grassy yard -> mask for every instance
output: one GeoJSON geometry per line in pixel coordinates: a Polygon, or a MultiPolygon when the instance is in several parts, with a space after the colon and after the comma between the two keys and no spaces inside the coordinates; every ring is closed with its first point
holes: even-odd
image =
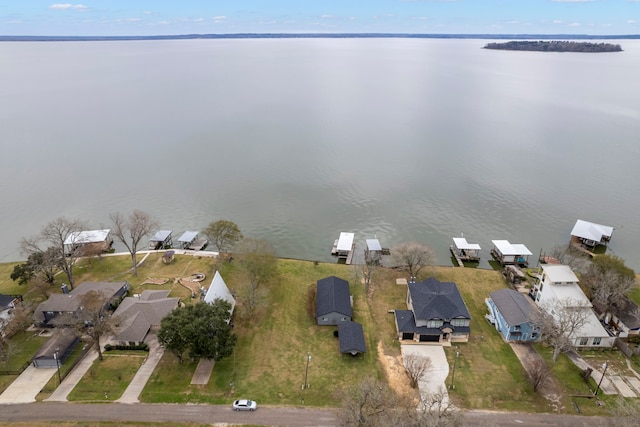
{"type": "MultiPolygon", "coordinates": [[[[48,338],[40,336],[36,333],[25,331],[12,337],[10,341],[10,355],[8,364],[1,363],[0,370],[5,371],[19,371],[24,365],[30,361],[37,351],[48,338]]],[[[14,375],[0,375],[0,393],[6,389],[13,381],[18,376],[14,375]]]]}
{"type": "MultiPolygon", "coordinates": [[[[240,300],[234,320],[238,342],[234,355],[216,363],[209,385],[199,386],[189,384],[197,364],[187,360],[181,365],[171,353],[165,354],[140,397],[143,402],[208,403],[227,403],[234,398],[249,397],[263,404],[280,405],[301,405],[336,406],[335,391],[369,375],[391,381],[391,374],[385,360],[399,360],[400,348],[396,335],[393,315],[389,310],[406,308],[406,286],[396,284],[396,279],[405,275],[392,269],[378,269],[373,278],[372,291],[366,296],[358,267],[291,260],[279,260],[280,280],[269,285],[267,301],[253,319],[243,319],[240,300]],[[333,327],[315,325],[313,292],[317,280],[334,274],[349,281],[354,299],[354,320],[363,324],[367,347],[367,353],[354,357],[340,354],[333,327]],[[303,391],[308,354],[311,355],[307,381],[309,388],[303,391]]],[[[537,412],[552,412],[552,405],[532,389],[521,365],[510,347],[484,318],[487,309],[484,301],[490,292],[506,287],[500,271],[472,268],[435,267],[422,272],[421,279],[433,276],[442,281],[453,281],[457,284],[472,317],[470,342],[444,348],[453,367],[455,350],[460,354],[456,364],[455,389],[450,390],[451,399],[461,408],[537,412]]],[[[210,258],[177,255],[172,264],[162,264],[161,254],[151,254],[139,268],[137,277],[131,274],[129,256],[103,257],[81,262],[76,271],[76,284],[85,281],[127,280],[132,286],[132,293],[139,293],[146,289],[166,289],[186,303],[192,302],[191,291],[178,283],[177,279],[199,272],[207,275],[202,286],[207,287],[215,271],[219,270],[232,291],[241,289],[242,282],[236,263],[222,263],[210,258]],[[149,279],[166,279],[163,284],[151,284],[149,279]]],[[[73,392],[69,399],[104,401],[106,389],[110,401],[118,398],[143,359],[127,356],[111,356],[107,355],[104,362],[96,362],[81,384],[73,392]]],[[[596,406],[594,401],[571,396],[589,394],[590,386],[581,379],[578,370],[562,355],[556,363],[548,361],[562,395],[559,412],[575,413],[574,401],[585,414],[606,414],[606,410],[596,406]]],[[[0,292],[24,291],[10,280],[0,279],[0,292]]],[[[0,273],[7,276],[14,267],[0,264],[0,273]]],[[[550,350],[539,345],[539,351],[550,360],[550,350]]],[[[401,371],[394,380],[409,383],[401,371]]]]}
{"type": "MultiPolygon", "coordinates": [[[[173,355],[166,354],[143,394],[142,400],[150,402],[179,401],[227,403],[232,396],[247,396],[268,404],[300,404],[304,398],[306,404],[321,406],[335,405],[334,391],[367,375],[382,377],[383,373],[377,363],[376,336],[378,332],[372,323],[362,286],[355,285],[353,281],[355,269],[349,266],[285,260],[279,262],[280,281],[271,285],[269,289],[268,302],[261,313],[251,320],[236,318],[235,329],[239,339],[233,356],[217,363],[210,383],[205,387],[188,385],[195,366],[189,362],[180,367],[173,355]],[[309,307],[309,291],[315,288],[315,283],[319,278],[335,275],[351,281],[354,298],[354,319],[362,323],[367,336],[368,350],[366,354],[356,357],[339,354],[338,339],[333,336],[334,327],[318,327],[312,317],[313,309],[309,307]],[[307,354],[311,355],[307,380],[310,387],[303,391],[307,354]],[[173,392],[168,392],[168,384],[175,384],[176,388],[173,392]]],[[[225,279],[233,290],[235,283],[231,266],[227,266],[225,279]]]]}
{"type": "Polygon", "coordinates": [[[122,394],[142,364],[147,354],[146,352],[140,352],[137,354],[133,354],[114,352],[106,352],[102,361],[97,359],[82,379],[68,396],[68,400],[73,401],[113,401],[118,399],[122,394]]]}

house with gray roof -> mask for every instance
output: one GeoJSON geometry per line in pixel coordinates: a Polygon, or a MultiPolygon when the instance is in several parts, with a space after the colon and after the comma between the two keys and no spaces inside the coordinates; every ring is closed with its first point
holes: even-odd
{"type": "Polygon", "coordinates": [[[441,282],[434,278],[430,278],[422,282],[409,282],[406,301],[408,310],[395,310],[395,322],[399,340],[412,340],[418,342],[467,342],[469,338],[471,316],[460,294],[456,284],[452,282],[441,282]]]}
{"type": "Polygon", "coordinates": [[[349,284],[346,280],[333,276],[331,276],[317,281],[316,298],[316,311],[315,315],[318,325],[337,325],[344,322],[350,322],[352,319],[352,305],[349,284]]]}
{"type": "Polygon", "coordinates": [[[179,302],[179,298],[168,298],[170,290],[145,290],[139,295],[125,298],[121,303],[113,314],[113,318],[115,318],[117,323],[116,330],[113,340],[123,345],[130,344],[137,344],[142,343],[149,332],[159,327],[162,319],[178,306],[179,302]]]}
{"type": "Polygon", "coordinates": [[[540,340],[540,329],[539,324],[541,320],[540,312],[529,297],[512,289],[505,288],[497,291],[491,292],[490,297],[484,300],[489,310],[487,318],[492,325],[500,332],[505,341],[534,342],[540,340]]]}
{"type": "Polygon", "coordinates": [[[340,351],[342,353],[348,353],[354,356],[360,353],[366,353],[366,347],[362,324],[355,322],[342,322],[338,324],[338,332],[340,351]]]}
{"type": "Polygon", "coordinates": [[[44,327],[68,326],[70,321],[82,308],[83,298],[89,293],[94,291],[100,293],[104,297],[106,310],[115,301],[125,296],[130,286],[128,282],[84,282],[77,286],[72,291],[52,295],[38,306],[34,312],[33,317],[34,322],[37,326],[44,327]]]}

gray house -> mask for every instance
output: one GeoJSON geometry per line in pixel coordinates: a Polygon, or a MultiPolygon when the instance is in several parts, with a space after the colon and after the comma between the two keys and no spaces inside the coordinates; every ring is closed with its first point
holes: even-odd
{"type": "Polygon", "coordinates": [[[96,291],[103,295],[109,306],[111,302],[125,296],[130,286],[128,282],[85,282],[77,286],[71,292],[60,294],[53,294],[45,301],[40,304],[36,309],[33,315],[34,322],[37,326],[42,327],[68,326],[69,321],[68,317],[76,315],[82,308],[82,301],[85,295],[92,291],[96,291]]]}
{"type": "Polygon", "coordinates": [[[412,340],[418,342],[467,342],[469,338],[471,317],[455,283],[451,282],[441,282],[434,278],[430,278],[422,282],[412,282],[408,284],[407,301],[408,310],[395,310],[395,320],[399,340],[412,340]]]}
{"type": "Polygon", "coordinates": [[[349,353],[354,356],[360,353],[366,353],[366,347],[362,325],[356,322],[341,322],[338,326],[340,353],[349,353]]]}
{"type": "Polygon", "coordinates": [[[124,299],[113,314],[113,318],[118,322],[117,329],[113,339],[121,345],[142,343],[149,332],[155,328],[159,328],[162,319],[178,306],[179,302],[179,298],[168,298],[170,290],[144,290],[142,294],[132,297],[128,297],[124,299]]]}
{"type": "Polygon", "coordinates": [[[505,288],[497,291],[491,292],[489,297],[484,301],[489,309],[489,314],[487,318],[492,325],[498,330],[506,341],[516,341],[523,342],[538,341],[540,338],[540,331],[539,324],[541,316],[537,308],[529,297],[521,293],[514,290],[505,288]]]}
{"type": "Polygon", "coordinates": [[[350,322],[352,319],[352,306],[349,285],[347,281],[334,276],[331,276],[317,281],[316,304],[316,311],[315,315],[318,325],[337,325],[343,322],[350,322]]]}

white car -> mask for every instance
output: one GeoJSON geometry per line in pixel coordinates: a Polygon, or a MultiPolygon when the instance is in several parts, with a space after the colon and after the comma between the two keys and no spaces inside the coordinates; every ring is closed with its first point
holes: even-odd
{"type": "Polygon", "coordinates": [[[235,400],[233,403],[233,409],[236,411],[242,411],[240,410],[249,411],[255,411],[257,408],[257,403],[254,401],[245,399],[241,399],[239,400],[235,400]]]}

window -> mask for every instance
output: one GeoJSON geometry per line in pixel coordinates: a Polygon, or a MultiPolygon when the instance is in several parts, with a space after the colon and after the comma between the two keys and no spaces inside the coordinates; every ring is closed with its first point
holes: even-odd
{"type": "Polygon", "coordinates": [[[579,345],[582,346],[586,346],[588,342],[588,338],[580,338],[579,345]]]}
{"type": "Polygon", "coordinates": [[[463,326],[467,326],[468,324],[468,320],[466,319],[452,319],[451,322],[452,326],[462,327],[463,326]]]}
{"type": "Polygon", "coordinates": [[[427,323],[427,327],[432,328],[436,328],[441,327],[443,323],[442,320],[429,320],[427,323]]]}
{"type": "Polygon", "coordinates": [[[593,345],[595,346],[599,346],[601,343],[601,337],[596,337],[594,338],[593,339],[593,345]]]}

